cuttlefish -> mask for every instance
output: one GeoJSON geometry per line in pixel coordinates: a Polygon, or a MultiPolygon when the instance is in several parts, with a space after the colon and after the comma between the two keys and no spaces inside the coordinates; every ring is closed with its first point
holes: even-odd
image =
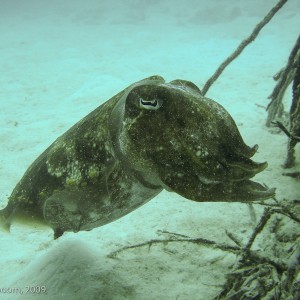
{"type": "Polygon", "coordinates": [[[38,221],[49,225],[54,231],[54,239],[69,231],[90,230],[113,221],[125,215],[149,201],[164,189],[178,194],[190,200],[201,202],[205,201],[248,202],[273,197],[275,191],[249,179],[266,168],[268,163],[256,163],[250,159],[258,149],[257,145],[250,147],[245,144],[234,121],[228,112],[218,103],[203,96],[199,88],[191,82],[183,80],[175,80],[168,83],[160,76],[152,76],[131,85],[97,108],[77,123],[50,145],[31,165],[13,191],[6,206],[0,213],[2,227],[8,229],[14,220],[38,221]]]}

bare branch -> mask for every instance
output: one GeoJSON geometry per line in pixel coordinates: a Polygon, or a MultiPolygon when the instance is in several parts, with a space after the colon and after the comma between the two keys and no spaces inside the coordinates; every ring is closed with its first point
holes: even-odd
{"type": "Polygon", "coordinates": [[[236,253],[240,251],[239,247],[218,243],[214,241],[209,240],[202,238],[180,238],[176,239],[172,238],[174,239],[155,239],[144,242],[139,244],[128,246],[123,247],[115,251],[112,252],[107,256],[114,259],[119,253],[129,249],[139,248],[141,247],[148,246],[149,250],[153,244],[163,244],[165,245],[169,243],[180,242],[189,242],[191,243],[204,245],[211,248],[218,249],[229,252],[236,253]]]}
{"type": "Polygon", "coordinates": [[[268,112],[268,116],[266,124],[268,126],[270,126],[272,122],[278,114],[281,109],[283,96],[287,88],[295,78],[297,67],[297,62],[300,56],[300,35],[299,35],[295,44],[289,56],[288,62],[285,68],[280,73],[280,77],[272,93],[269,97],[271,100],[267,107],[268,112]]]}
{"type": "Polygon", "coordinates": [[[237,49],[221,64],[215,72],[207,81],[204,86],[202,90],[202,94],[205,95],[209,89],[211,85],[215,82],[227,66],[243,51],[246,46],[255,40],[255,39],[258,35],[260,31],[273,17],[276,13],[287,1],[288,0],[280,0],[269,12],[260,23],[258,23],[252,32],[251,35],[241,42],[237,49]]]}
{"type": "Polygon", "coordinates": [[[265,208],[264,212],[259,222],[255,228],[253,232],[244,249],[247,253],[251,248],[256,237],[263,229],[266,224],[270,218],[272,214],[272,213],[271,209],[267,208],[265,208]]]}

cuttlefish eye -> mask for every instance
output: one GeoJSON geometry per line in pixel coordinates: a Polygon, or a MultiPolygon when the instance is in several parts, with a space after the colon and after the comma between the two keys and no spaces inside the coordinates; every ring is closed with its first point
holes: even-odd
{"type": "Polygon", "coordinates": [[[139,100],[139,106],[144,109],[151,110],[155,110],[159,109],[162,105],[162,101],[161,99],[145,100],[141,98],[139,100]]]}

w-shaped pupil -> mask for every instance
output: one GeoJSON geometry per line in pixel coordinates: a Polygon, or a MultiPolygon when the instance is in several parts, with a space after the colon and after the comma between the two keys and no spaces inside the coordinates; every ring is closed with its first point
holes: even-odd
{"type": "Polygon", "coordinates": [[[141,99],[141,104],[144,105],[152,106],[154,107],[158,105],[158,103],[157,99],[146,101],[148,100],[145,100],[141,99]]]}

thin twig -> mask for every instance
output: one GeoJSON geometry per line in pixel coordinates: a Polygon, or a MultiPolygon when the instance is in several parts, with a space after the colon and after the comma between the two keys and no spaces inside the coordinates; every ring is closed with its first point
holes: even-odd
{"type": "MultiPolygon", "coordinates": [[[[138,244],[123,247],[119,249],[108,254],[107,257],[112,258],[116,258],[118,254],[126,250],[144,247],[147,246],[149,250],[153,244],[163,244],[165,245],[169,243],[180,242],[188,242],[205,246],[229,252],[238,255],[241,253],[245,253],[241,247],[233,246],[225,244],[221,244],[214,241],[209,240],[202,238],[191,238],[189,239],[163,239],[165,240],[155,239],[151,240],[138,244]]],[[[270,264],[274,266],[279,270],[285,270],[287,265],[283,262],[278,260],[274,260],[267,257],[261,256],[260,254],[250,250],[247,253],[247,260],[257,263],[266,263],[270,264]]]]}
{"type": "Polygon", "coordinates": [[[266,106],[256,103],[255,104],[256,106],[265,110],[266,110],[266,106]]]}
{"type": "Polygon", "coordinates": [[[153,244],[165,244],[177,242],[188,242],[196,244],[201,244],[212,248],[230,252],[232,253],[236,253],[240,251],[239,247],[218,243],[214,241],[209,240],[202,238],[180,238],[176,239],[155,239],[144,242],[139,244],[128,246],[123,247],[115,251],[112,252],[107,256],[114,259],[119,253],[129,249],[132,249],[147,246],[149,247],[149,250],[153,244]]]}
{"type": "Polygon", "coordinates": [[[270,207],[270,213],[277,213],[288,217],[294,221],[298,223],[300,223],[300,218],[292,211],[291,210],[288,206],[280,204],[281,203],[274,204],[270,204],[262,202],[256,202],[255,204],[261,205],[266,207],[270,207]]]}
{"type": "Polygon", "coordinates": [[[249,210],[251,220],[253,224],[256,224],[257,220],[256,214],[255,210],[253,206],[253,203],[247,203],[247,206],[249,210]]]}
{"type": "Polygon", "coordinates": [[[276,127],[277,127],[284,132],[287,136],[293,140],[299,141],[300,143],[300,137],[296,136],[291,134],[288,130],[281,122],[277,121],[273,122],[270,123],[272,124],[276,127]]]}
{"type": "Polygon", "coordinates": [[[241,42],[237,49],[221,64],[215,72],[207,81],[204,86],[202,90],[202,94],[205,95],[210,87],[218,78],[227,66],[243,51],[246,46],[255,40],[255,39],[258,35],[260,31],[272,18],[276,13],[287,1],[288,0],[280,0],[269,12],[260,23],[258,23],[252,32],[251,35],[241,42]]]}
{"type": "Polygon", "coordinates": [[[285,67],[280,75],[280,79],[278,83],[275,87],[272,93],[268,98],[272,99],[270,100],[272,101],[268,104],[267,109],[268,110],[277,97],[280,91],[284,85],[287,80],[288,76],[288,75],[295,66],[295,63],[299,55],[300,45],[300,35],[299,35],[295,44],[290,54],[287,65],[285,67]]]}
{"type": "Polygon", "coordinates": [[[244,249],[246,253],[247,252],[251,249],[251,248],[255,239],[260,232],[261,232],[268,221],[272,215],[271,209],[267,208],[266,207],[261,218],[259,222],[255,228],[253,232],[244,249]]]}
{"type": "Polygon", "coordinates": [[[241,248],[242,247],[242,243],[240,239],[234,234],[233,233],[226,230],[225,231],[226,235],[238,246],[241,248]]]}
{"type": "Polygon", "coordinates": [[[278,209],[273,208],[272,211],[272,213],[278,213],[284,215],[288,217],[294,221],[300,224],[300,219],[297,215],[287,208],[276,208],[278,209]]]}
{"type": "Polygon", "coordinates": [[[283,176],[288,176],[293,178],[300,179],[300,172],[290,172],[288,173],[282,173],[283,176]]]}
{"type": "Polygon", "coordinates": [[[300,35],[299,35],[295,44],[289,56],[288,62],[286,66],[280,74],[280,78],[274,89],[272,93],[269,97],[271,100],[267,107],[268,115],[266,125],[269,127],[274,119],[275,119],[276,115],[280,115],[280,113],[282,106],[282,100],[284,95],[287,88],[294,79],[296,74],[297,66],[297,62],[300,56],[300,35]]]}
{"type": "Polygon", "coordinates": [[[190,239],[190,237],[186,235],[176,233],[167,231],[159,230],[158,229],[157,233],[162,234],[167,234],[171,236],[171,237],[175,237],[176,239],[179,238],[183,238],[190,239]]]}

